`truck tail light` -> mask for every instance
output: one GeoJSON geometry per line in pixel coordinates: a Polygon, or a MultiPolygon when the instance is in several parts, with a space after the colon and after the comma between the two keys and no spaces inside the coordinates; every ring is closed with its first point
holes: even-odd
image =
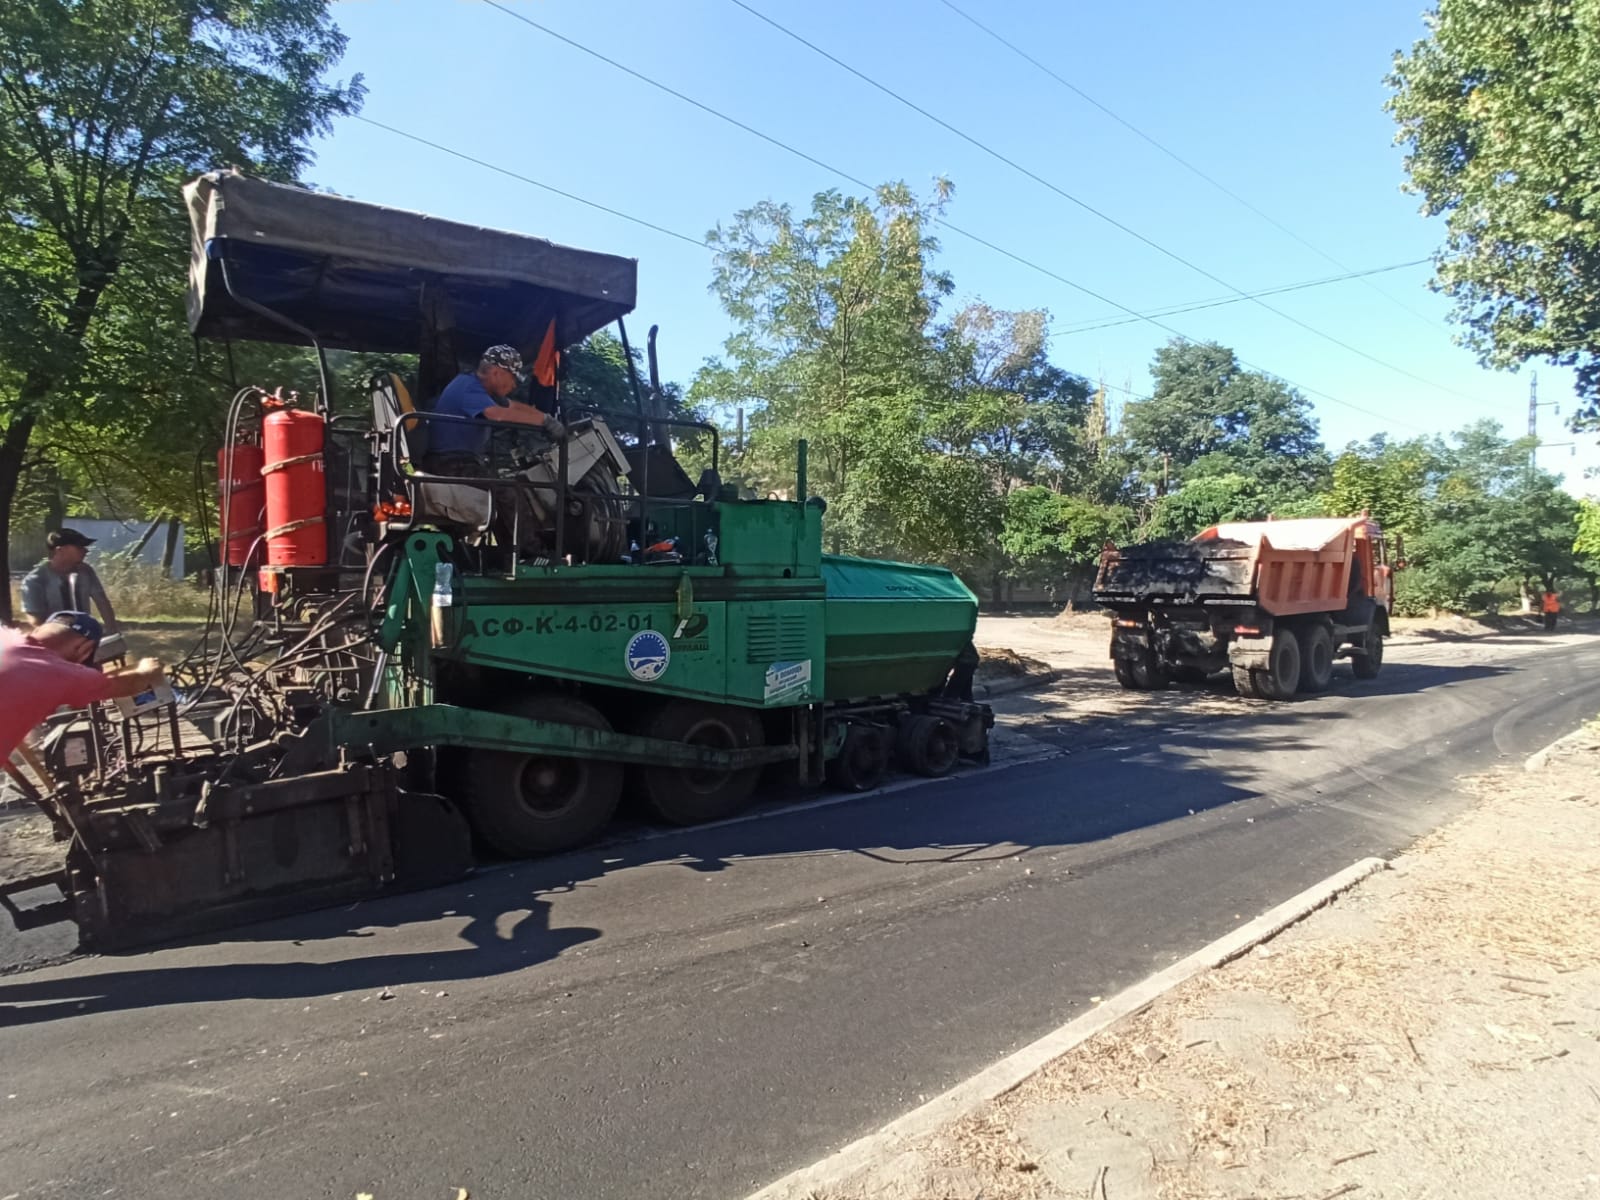
{"type": "Polygon", "coordinates": [[[1245,636],[1261,636],[1261,630],[1259,627],[1243,625],[1239,625],[1234,628],[1234,634],[1245,636]]]}

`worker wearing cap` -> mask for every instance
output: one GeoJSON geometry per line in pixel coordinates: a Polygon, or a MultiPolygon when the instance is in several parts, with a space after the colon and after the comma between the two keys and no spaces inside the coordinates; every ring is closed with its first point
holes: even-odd
{"type": "MultiPolygon", "coordinates": [[[[566,432],[559,421],[536,407],[508,398],[518,384],[523,365],[520,354],[510,345],[496,345],[483,352],[476,371],[459,374],[441,394],[433,409],[435,414],[527,427],[540,427],[552,438],[562,438],[566,432]]],[[[490,460],[490,430],[452,421],[440,421],[427,424],[430,449],[421,459],[422,470],[432,474],[484,478],[496,476],[490,460]]],[[[502,488],[495,498],[495,532],[498,543],[509,546],[515,535],[522,550],[535,551],[541,548],[529,496],[518,494],[513,501],[502,488]]]]}
{"type": "MultiPolygon", "coordinates": [[[[520,354],[510,345],[497,345],[485,350],[475,371],[461,373],[444,388],[433,408],[435,415],[478,419],[499,424],[541,427],[553,438],[560,438],[564,432],[560,422],[536,407],[508,398],[518,385],[523,365],[520,354]]],[[[429,450],[421,465],[431,473],[484,477],[489,465],[490,429],[443,421],[428,424],[429,450]]]]}
{"type": "Polygon", "coordinates": [[[87,613],[64,611],[51,614],[28,631],[0,627],[0,762],[7,762],[32,729],[60,707],[82,707],[103,700],[136,695],[153,687],[161,679],[162,665],[154,659],[143,659],[134,669],[110,675],[89,666],[103,634],[102,625],[87,613]]]}
{"type": "Polygon", "coordinates": [[[105,590],[95,571],[85,560],[86,551],[96,541],[69,527],[49,532],[47,539],[47,557],[24,577],[21,586],[22,608],[34,626],[41,625],[53,613],[64,611],[88,611],[91,602],[99,609],[107,631],[115,633],[120,628],[105,590]]]}

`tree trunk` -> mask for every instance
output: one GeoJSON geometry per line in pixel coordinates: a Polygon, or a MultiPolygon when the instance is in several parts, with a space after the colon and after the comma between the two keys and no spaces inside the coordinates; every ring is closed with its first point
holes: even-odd
{"type": "Polygon", "coordinates": [[[168,519],[165,543],[161,563],[162,574],[170,579],[173,575],[173,569],[177,547],[179,543],[180,522],[178,516],[173,516],[168,519]]]}
{"type": "Polygon", "coordinates": [[[36,420],[30,415],[19,415],[8,425],[0,442],[0,547],[4,547],[4,552],[0,554],[0,619],[9,624],[15,620],[11,595],[10,545],[13,503],[22,471],[25,454],[36,420]]]}
{"type": "MultiPolygon", "coordinates": [[[[11,600],[10,539],[14,502],[31,434],[36,426],[41,405],[62,380],[42,370],[33,370],[27,375],[18,393],[15,408],[17,414],[7,426],[0,442],[0,545],[5,549],[0,555],[0,619],[9,624],[15,620],[11,600]]],[[[101,295],[118,266],[114,251],[120,248],[120,233],[113,241],[113,253],[106,256],[110,267],[92,268],[79,264],[78,287],[61,333],[61,346],[79,352],[101,295]]]]}

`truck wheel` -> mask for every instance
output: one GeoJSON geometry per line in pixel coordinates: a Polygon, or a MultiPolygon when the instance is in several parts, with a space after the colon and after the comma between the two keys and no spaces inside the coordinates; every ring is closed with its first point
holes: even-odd
{"type": "Polygon", "coordinates": [[[912,715],[902,719],[898,728],[897,745],[898,757],[904,766],[915,773],[932,778],[942,777],[954,769],[959,756],[960,738],[955,729],[944,719],[930,715],[912,715]]]}
{"type": "Polygon", "coordinates": [[[863,723],[852,723],[848,726],[845,740],[838,756],[828,762],[825,769],[829,783],[840,790],[856,792],[868,791],[879,785],[887,772],[890,760],[890,748],[889,731],[880,726],[863,723]]]}
{"type": "Polygon", "coordinates": [[[1298,632],[1299,652],[1301,666],[1299,685],[1301,692],[1316,693],[1326,690],[1332,681],[1333,667],[1333,646],[1332,637],[1327,627],[1321,624],[1313,624],[1303,628],[1298,632]]]}
{"type": "MultiPolygon", "coordinates": [[[[673,825],[690,825],[732,816],[747,804],[761,775],[760,766],[736,770],[647,766],[638,773],[645,799],[660,818],[673,825]]],[[[753,711],[730,705],[715,705],[676,699],[667,701],[650,716],[640,731],[646,737],[730,750],[761,746],[764,739],[760,720],[753,711]]]]}
{"type": "Polygon", "coordinates": [[[1371,679],[1377,676],[1382,666],[1384,653],[1383,638],[1375,620],[1368,625],[1359,648],[1363,653],[1351,655],[1351,663],[1354,676],[1359,679],[1371,679]]]}
{"type": "Polygon", "coordinates": [[[1248,668],[1235,665],[1231,669],[1232,676],[1236,691],[1242,698],[1257,699],[1266,698],[1266,694],[1262,689],[1261,679],[1265,673],[1254,671],[1248,668]]]}
{"type": "Polygon", "coordinates": [[[1170,684],[1170,677],[1165,669],[1155,658],[1153,654],[1145,654],[1139,658],[1131,660],[1115,659],[1116,675],[1121,686],[1129,690],[1164,690],[1170,684]]]}
{"type": "Polygon", "coordinates": [[[1265,698],[1279,700],[1288,700],[1294,695],[1299,686],[1301,675],[1301,657],[1298,639],[1291,630],[1281,628],[1274,633],[1268,659],[1268,669],[1260,674],[1257,684],[1265,698]]]}
{"type": "MultiPolygon", "coordinates": [[[[609,822],[620,799],[624,776],[621,764],[606,761],[506,751],[473,749],[466,754],[463,804],[473,830],[495,851],[515,858],[557,852],[594,839],[609,822]]],[[[522,697],[503,710],[516,716],[610,732],[612,726],[596,709],[581,700],[555,692],[522,697]]]]}

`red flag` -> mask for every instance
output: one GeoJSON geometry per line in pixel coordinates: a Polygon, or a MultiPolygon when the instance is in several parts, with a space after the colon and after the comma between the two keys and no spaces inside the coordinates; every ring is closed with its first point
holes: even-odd
{"type": "Polygon", "coordinates": [[[544,337],[533,366],[534,377],[542,387],[554,388],[556,380],[556,372],[560,356],[556,341],[556,323],[552,320],[544,337]]]}

